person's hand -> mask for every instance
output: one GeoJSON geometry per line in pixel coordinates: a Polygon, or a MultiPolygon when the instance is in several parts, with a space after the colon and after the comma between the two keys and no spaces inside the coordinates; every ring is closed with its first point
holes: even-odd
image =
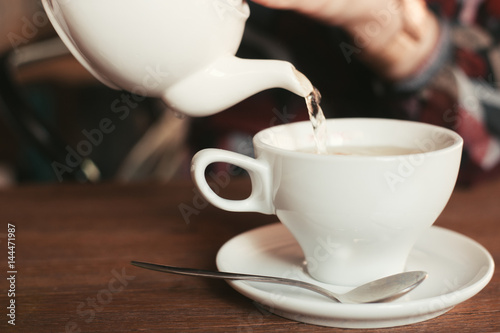
{"type": "Polygon", "coordinates": [[[352,36],[352,45],[347,46],[346,52],[356,55],[363,59],[382,75],[390,79],[397,80],[410,76],[421,64],[432,51],[436,43],[439,33],[439,26],[435,17],[427,8],[424,0],[252,0],[257,3],[270,8],[292,10],[299,12],[319,20],[327,24],[342,27],[352,36]]]}
{"type": "MultiPolygon", "coordinates": [[[[396,0],[305,0],[252,0],[255,2],[270,8],[292,10],[303,13],[327,23],[345,27],[354,25],[369,18],[373,15],[383,15],[384,12],[393,11],[400,6],[400,1],[396,0]]],[[[395,17],[393,24],[399,19],[395,17]]]]}

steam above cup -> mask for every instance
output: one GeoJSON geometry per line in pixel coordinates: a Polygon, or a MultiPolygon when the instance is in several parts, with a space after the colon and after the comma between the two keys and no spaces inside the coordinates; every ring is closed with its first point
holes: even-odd
{"type": "Polygon", "coordinates": [[[223,110],[260,91],[276,87],[283,88],[304,97],[314,90],[309,80],[286,61],[241,59],[235,56],[243,35],[245,22],[250,13],[248,4],[241,0],[150,0],[146,2],[138,0],[41,0],[51,22],[62,40],[80,63],[102,83],[113,89],[121,89],[140,95],[161,98],[172,109],[191,116],[206,116],[223,110]]]}

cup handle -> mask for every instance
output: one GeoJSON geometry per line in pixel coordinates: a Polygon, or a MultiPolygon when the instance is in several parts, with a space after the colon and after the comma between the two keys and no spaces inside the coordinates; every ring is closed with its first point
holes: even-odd
{"type": "Polygon", "coordinates": [[[271,196],[271,184],[270,168],[267,163],[241,154],[219,149],[205,149],[196,153],[192,160],[191,169],[191,173],[193,180],[203,196],[206,200],[215,206],[226,211],[241,212],[257,212],[265,214],[274,214],[275,211],[271,196]],[[231,200],[223,198],[216,194],[208,184],[205,175],[205,171],[208,166],[216,162],[225,162],[237,166],[246,170],[250,176],[252,186],[251,193],[248,198],[241,200],[231,200]]]}

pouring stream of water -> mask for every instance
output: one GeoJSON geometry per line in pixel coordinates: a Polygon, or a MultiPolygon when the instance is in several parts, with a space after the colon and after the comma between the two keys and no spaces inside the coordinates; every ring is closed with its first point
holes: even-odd
{"type": "Polygon", "coordinates": [[[317,149],[317,154],[327,154],[326,140],[327,140],[326,120],[322,109],[320,105],[321,99],[321,94],[315,87],[314,90],[305,98],[310,120],[312,125],[317,149]]]}

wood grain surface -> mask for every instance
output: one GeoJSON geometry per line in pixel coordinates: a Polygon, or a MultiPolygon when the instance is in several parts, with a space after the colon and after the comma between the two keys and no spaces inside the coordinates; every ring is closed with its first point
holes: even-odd
{"type": "MultiPolygon", "coordinates": [[[[210,206],[199,196],[190,181],[177,181],[165,184],[127,184],[107,183],[95,185],[68,184],[23,186],[0,191],[0,277],[0,332],[288,332],[353,332],[348,330],[315,326],[291,321],[262,311],[249,300],[232,289],[223,281],[169,275],[143,270],[130,265],[131,259],[215,270],[215,257],[218,250],[226,241],[242,232],[276,221],[276,217],[250,213],[229,213],[210,206]],[[16,247],[15,326],[8,324],[9,301],[14,298],[7,296],[10,285],[6,278],[7,266],[7,229],[9,223],[15,225],[16,247]]],[[[458,189],[436,224],[459,232],[478,241],[490,251],[496,262],[500,262],[500,179],[468,189],[458,189]]],[[[500,332],[500,278],[496,273],[487,287],[477,295],[438,318],[407,326],[363,332],[500,332]]],[[[247,180],[232,180],[224,191],[224,196],[243,197],[250,191],[247,180]]]]}

